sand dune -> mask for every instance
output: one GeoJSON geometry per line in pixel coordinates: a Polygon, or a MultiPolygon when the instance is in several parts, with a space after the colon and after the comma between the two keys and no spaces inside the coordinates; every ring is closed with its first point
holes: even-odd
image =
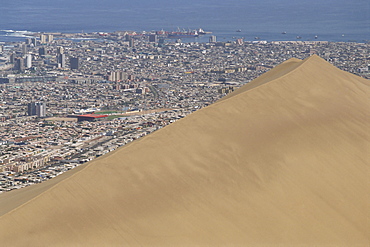
{"type": "Polygon", "coordinates": [[[188,116],[125,147],[91,162],[86,166],[55,183],[50,182],[47,188],[27,192],[28,199],[18,195],[22,191],[15,191],[12,197],[13,208],[9,204],[0,219],[0,238],[2,246],[275,246],[311,246],[315,245],[332,246],[369,246],[370,160],[370,88],[369,81],[339,70],[317,56],[313,56],[303,61],[292,59],[280,65],[221,100],[188,116]]]}

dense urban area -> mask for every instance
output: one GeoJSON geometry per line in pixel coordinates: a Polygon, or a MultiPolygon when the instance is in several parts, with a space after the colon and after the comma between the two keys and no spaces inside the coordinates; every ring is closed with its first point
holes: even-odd
{"type": "Polygon", "coordinates": [[[39,33],[20,42],[0,43],[0,193],[42,182],[84,163],[114,150],[180,119],[193,112],[213,103],[228,93],[247,83],[282,62],[292,57],[303,59],[311,55],[316,54],[341,69],[369,79],[369,43],[310,41],[279,41],[270,42],[259,40],[247,42],[242,39],[224,42],[217,42],[217,37],[211,35],[208,43],[199,43],[191,39],[169,39],[160,32],[142,33],[120,31],[112,33],[78,33],[74,34],[52,33],[39,33]]]}

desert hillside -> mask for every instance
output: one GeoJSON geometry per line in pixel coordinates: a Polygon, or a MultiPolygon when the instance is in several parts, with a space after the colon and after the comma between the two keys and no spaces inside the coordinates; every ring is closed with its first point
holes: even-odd
{"type": "Polygon", "coordinates": [[[370,193],[369,179],[370,171],[370,85],[369,81],[336,68],[315,55],[304,60],[292,59],[287,61],[219,101],[151,134],[96,160],[56,180],[50,180],[41,187],[29,188],[0,195],[0,204],[2,215],[0,219],[0,238],[2,246],[275,246],[314,246],[369,246],[370,236],[370,221],[369,217],[370,193]]]}

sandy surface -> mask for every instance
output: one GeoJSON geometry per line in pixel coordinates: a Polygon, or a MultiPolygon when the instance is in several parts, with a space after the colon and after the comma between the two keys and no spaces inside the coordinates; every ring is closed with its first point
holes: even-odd
{"type": "MultiPolygon", "coordinates": [[[[315,246],[369,246],[370,160],[370,90],[369,81],[338,69],[316,56],[302,61],[293,59],[277,67],[223,99],[137,141],[127,146],[91,162],[73,174],[41,191],[30,190],[13,202],[15,210],[9,204],[0,219],[0,237],[2,246],[315,246]],[[28,200],[18,201],[26,195],[28,200]]],[[[2,202],[6,196],[0,194],[0,207],[2,202]]],[[[23,191],[14,191],[13,197],[23,191]]]]}
{"type": "Polygon", "coordinates": [[[43,182],[39,184],[37,184],[24,188],[0,194],[0,216],[7,213],[12,210],[32,199],[36,196],[44,192],[56,184],[75,173],[84,168],[88,164],[84,164],[79,166],[68,172],[62,174],[52,179],[43,182]]]}
{"type": "Polygon", "coordinates": [[[44,119],[47,121],[60,121],[73,122],[77,122],[78,119],[77,118],[59,117],[52,117],[44,119]]]}

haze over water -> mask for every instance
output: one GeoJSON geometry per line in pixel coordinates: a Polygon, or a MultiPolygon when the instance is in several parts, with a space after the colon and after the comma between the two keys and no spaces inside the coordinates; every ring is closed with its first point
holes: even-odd
{"type": "MultiPolygon", "coordinates": [[[[146,31],[163,29],[171,32],[177,28],[192,29],[202,28],[207,31],[212,31],[220,41],[243,37],[247,40],[253,40],[256,36],[263,40],[295,40],[297,36],[301,36],[303,40],[313,40],[316,34],[319,40],[340,41],[359,41],[370,40],[370,2],[366,0],[312,0],[308,1],[298,0],[267,0],[261,1],[241,0],[190,0],[186,1],[174,0],[161,0],[157,1],[147,0],[128,1],[124,0],[78,0],[35,0],[29,1],[23,0],[3,1],[0,7],[0,30],[26,30],[36,32],[92,32],[100,31],[107,32],[121,30],[146,31]],[[287,32],[284,36],[281,32],[287,32]]],[[[17,34],[1,31],[0,36],[0,41],[16,40],[17,34]]],[[[209,37],[197,38],[199,42],[207,41],[209,37]]]]}

